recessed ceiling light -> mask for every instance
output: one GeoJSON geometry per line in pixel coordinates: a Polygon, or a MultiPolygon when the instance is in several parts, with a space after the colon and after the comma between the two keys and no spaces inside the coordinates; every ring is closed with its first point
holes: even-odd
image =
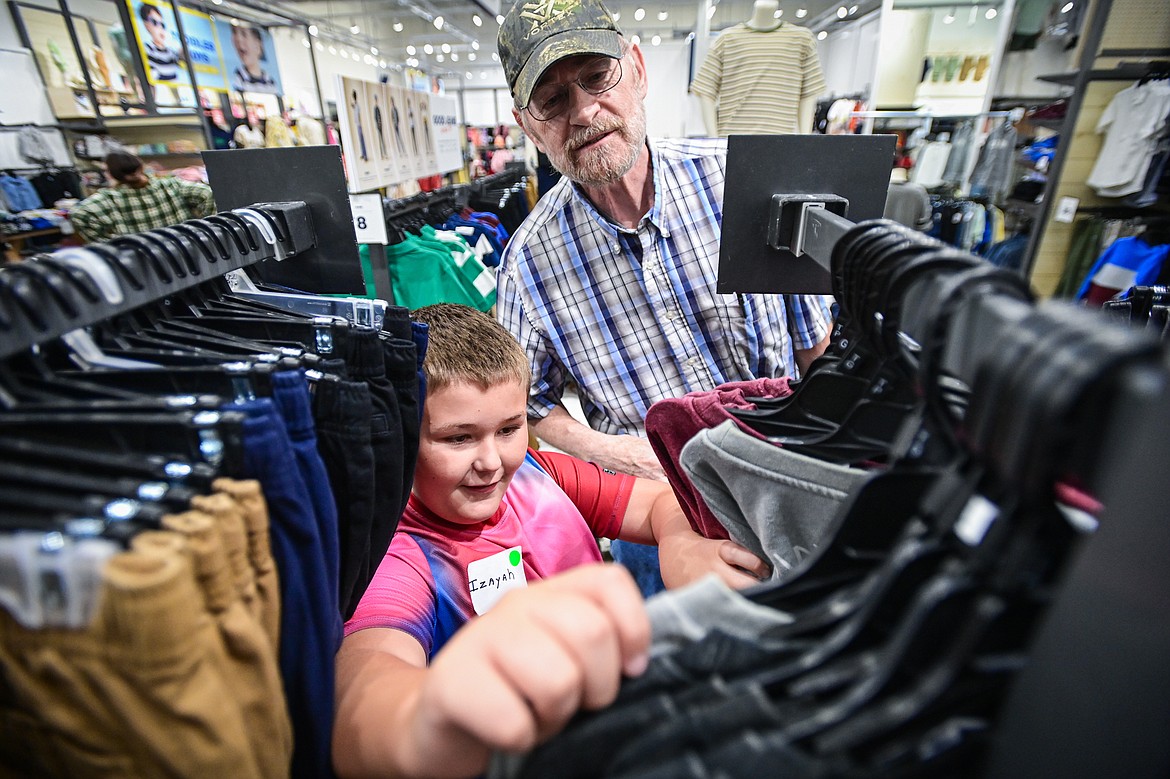
{"type": "Polygon", "coordinates": [[[828,35],[827,31],[822,30],[816,36],[818,40],[825,40],[828,35]]]}
{"type": "Polygon", "coordinates": [[[360,26],[354,23],[349,29],[352,34],[356,35],[360,33],[360,26]]]}
{"type": "Polygon", "coordinates": [[[433,19],[433,24],[436,29],[442,29],[444,24],[444,18],[441,16],[436,16],[434,20],[433,19]]]}
{"type": "Polygon", "coordinates": [[[848,9],[844,6],[840,6],[837,10],[836,14],[838,18],[845,18],[848,14],[848,9]]]}
{"type": "Polygon", "coordinates": [[[473,14],[472,19],[474,25],[478,27],[482,26],[482,18],[477,14],[473,14]]]}
{"type": "Polygon", "coordinates": [[[985,18],[989,20],[995,19],[998,13],[997,8],[988,8],[985,14],[985,18]]]}
{"type": "Polygon", "coordinates": [[[669,15],[668,11],[664,9],[658,12],[657,17],[658,21],[666,21],[669,15]]]}
{"type": "Polygon", "coordinates": [[[634,12],[634,17],[635,21],[642,21],[645,17],[645,9],[639,6],[634,12]]]}
{"type": "Polygon", "coordinates": [[[434,50],[432,45],[428,43],[423,45],[423,50],[425,54],[429,55],[433,54],[434,50]]]}
{"type": "Polygon", "coordinates": [[[651,46],[659,46],[662,40],[660,35],[656,34],[651,38],[651,46]]]}
{"type": "Polygon", "coordinates": [[[392,26],[393,31],[398,33],[402,32],[404,28],[403,24],[399,21],[395,21],[392,26]]]}
{"type": "Polygon", "coordinates": [[[497,15],[496,18],[497,24],[502,26],[502,25],[504,21],[504,16],[502,15],[497,15]]]}
{"type": "Polygon", "coordinates": [[[808,12],[807,9],[802,7],[797,9],[796,14],[796,18],[802,18],[806,17],[808,12]]]}
{"type": "Polygon", "coordinates": [[[467,56],[469,61],[474,61],[477,59],[477,55],[473,52],[469,52],[467,56]]]}
{"type": "Polygon", "coordinates": [[[319,29],[317,25],[311,25],[307,28],[310,35],[316,37],[319,33],[319,29]]]}

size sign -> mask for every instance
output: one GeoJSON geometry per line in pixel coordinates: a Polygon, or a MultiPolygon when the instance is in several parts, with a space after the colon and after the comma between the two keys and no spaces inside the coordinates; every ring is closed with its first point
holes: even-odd
{"type": "Polygon", "coordinates": [[[357,244],[387,244],[387,235],[385,219],[383,214],[381,196],[375,192],[368,194],[350,194],[350,202],[357,244]]]}

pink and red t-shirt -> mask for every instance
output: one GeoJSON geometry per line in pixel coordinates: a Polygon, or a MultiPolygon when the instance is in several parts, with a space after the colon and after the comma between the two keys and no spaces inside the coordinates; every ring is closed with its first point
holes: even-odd
{"type": "Polygon", "coordinates": [[[568,455],[530,450],[505,493],[498,511],[487,521],[472,525],[453,524],[443,519],[411,497],[386,554],[351,619],[344,625],[345,636],[368,627],[400,629],[418,640],[430,659],[474,613],[468,578],[468,565],[517,546],[522,549],[522,563],[528,583],[601,558],[595,538],[615,538],[620,530],[635,477],[616,474],[568,455]]]}

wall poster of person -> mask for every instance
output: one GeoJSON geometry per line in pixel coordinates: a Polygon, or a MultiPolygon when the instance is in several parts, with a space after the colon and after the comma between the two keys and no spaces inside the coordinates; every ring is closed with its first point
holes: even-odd
{"type": "Polygon", "coordinates": [[[219,47],[228,79],[229,87],[232,91],[250,93],[283,94],[279,70],[275,57],[275,48],[271,34],[266,28],[236,20],[237,24],[221,19],[216,19],[216,28],[219,47]]]}
{"type": "Polygon", "coordinates": [[[126,0],[133,19],[137,39],[148,82],[156,87],[170,87],[170,89],[155,89],[156,102],[166,105],[194,105],[194,97],[191,76],[187,71],[172,4],[167,0],[126,0]]]}
{"type": "Polygon", "coordinates": [[[425,169],[431,174],[438,172],[439,168],[437,162],[436,155],[435,138],[429,93],[418,92],[415,96],[418,108],[422,136],[420,140],[425,169]]]}
{"type": "Polygon", "coordinates": [[[366,83],[366,93],[370,103],[370,109],[376,141],[379,176],[384,183],[394,182],[397,170],[396,151],[390,119],[388,94],[383,83],[366,83]]]}
{"type": "Polygon", "coordinates": [[[396,155],[397,168],[394,178],[397,183],[415,177],[414,157],[411,149],[408,123],[407,90],[397,86],[384,85],[389,107],[390,132],[396,155]]]}
{"type": "Polygon", "coordinates": [[[371,109],[371,101],[366,98],[367,87],[376,88],[376,84],[368,84],[362,80],[337,76],[338,94],[343,97],[338,107],[338,114],[349,192],[363,192],[384,185],[379,174],[379,166],[375,159],[378,140],[371,109]]]}

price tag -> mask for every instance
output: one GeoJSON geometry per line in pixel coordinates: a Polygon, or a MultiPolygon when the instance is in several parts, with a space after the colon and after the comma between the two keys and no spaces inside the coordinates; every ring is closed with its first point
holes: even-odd
{"type": "Polygon", "coordinates": [[[384,244],[388,243],[385,219],[383,214],[381,196],[376,193],[350,195],[350,202],[357,244],[384,244]]]}
{"type": "Polygon", "coordinates": [[[477,615],[483,615],[509,591],[526,587],[527,583],[522,558],[521,547],[517,546],[468,564],[468,584],[473,606],[477,615]]]}

